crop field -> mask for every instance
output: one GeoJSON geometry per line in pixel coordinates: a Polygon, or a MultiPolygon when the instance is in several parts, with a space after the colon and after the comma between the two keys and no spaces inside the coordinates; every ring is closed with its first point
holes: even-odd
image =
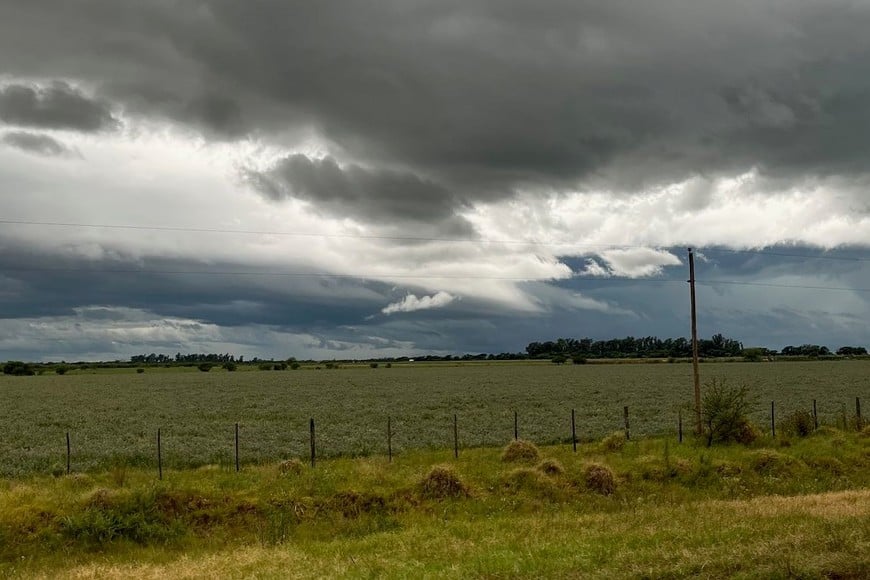
{"type": "MultiPolygon", "coordinates": [[[[226,372],[217,368],[207,373],[186,369],[150,369],[139,375],[134,370],[26,377],[0,376],[0,477],[65,471],[66,461],[65,433],[70,432],[72,471],[84,471],[121,465],[150,466],[156,463],[156,430],[161,429],[164,466],[168,469],[214,464],[230,468],[234,458],[234,424],[239,422],[241,462],[245,464],[268,462],[290,457],[307,457],[309,442],[309,418],[316,419],[318,456],[386,454],[387,416],[391,417],[393,453],[411,449],[447,449],[453,446],[453,415],[457,416],[460,447],[498,446],[513,437],[515,411],[518,417],[520,437],[542,444],[570,441],[570,412],[576,408],[577,435],[581,440],[600,437],[623,427],[623,406],[629,406],[632,438],[676,432],[677,412],[692,400],[691,364],[554,365],[547,363],[495,363],[447,365],[396,365],[391,368],[354,367],[316,370],[226,372]]],[[[750,386],[754,399],[753,421],[768,430],[770,402],[775,400],[778,417],[797,409],[809,410],[816,398],[821,422],[838,426],[854,417],[856,396],[870,404],[870,361],[789,363],[706,363],[701,366],[702,382],[714,379],[750,386]]],[[[685,431],[690,431],[691,416],[683,410],[685,431]]]]}

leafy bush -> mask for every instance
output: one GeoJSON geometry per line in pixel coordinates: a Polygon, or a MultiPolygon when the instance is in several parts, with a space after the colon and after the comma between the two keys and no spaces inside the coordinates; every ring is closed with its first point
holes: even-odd
{"type": "Polygon", "coordinates": [[[213,365],[209,363],[201,363],[196,367],[202,372],[209,372],[213,365]]]}
{"type": "Polygon", "coordinates": [[[227,362],[222,365],[222,369],[223,368],[229,372],[233,372],[237,370],[237,366],[236,363],[232,362],[227,362]]]}
{"type": "Polygon", "coordinates": [[[369,365],[371,369],[376,369],[379,367],[379,363],[375,362],[371,362],[369,365]]]}
{"type": "Polygon", "coordinates": [[[145,369],[143,368],[137,368],[136,371],[137,374],[143,374],[145,371],[145,369]]]}
{"type": "Polygon", "coordinates": [[[300,363],[294,361],[289,364],[291,370],[298,370],[300,367],[300,363]]]}
{"type": "Polygon", "coordinates": [[[259,370],[264,371],[271,371],[273,365],[263,363],[265,364],[259,364],[258,366],[259,370]]]}
{"type": "Polygon", "coordinates": [[[583,357],[579,356],[574,356],[572,359],[573,364],[578,365],[586,364],[587,363],[587,359],[583,357]]]}
{"type": "Polygon", "coordinates": [[[292,459],[284,460],[278,464],[278,470],[280,474],[285,475],[296,475],[300,474],[303,470],[303,463],[299,460],[294,458],[292,459]]]}
{"type": "Polygon", "coordinates": [[[63,366],[57,366],[55,369],[55,373],[58,375],[63,375],[67,372],[68,368],[69,367],[63,366]]]}
{"type": "Polygon", "coordinates": [[[707,440],[707,445],[711,446],[714,442],[737,442],[747,444],[752,442],[756,438],[757,432],[750,424],[747,417],[751,404],[749,400],[749,389],[745,384],[733,388],[724,380],[713,379],[705,385],[705,391],[702,402],[701,415],[704,434],[707,440]]]}
{"type": "Polygon", "coordinates": [[[518,439],[510,442],[504,449],[501,458],[503,462],[525,462],[534,463],[540,460],[540,452],[538,448],[534,443],[527,441],[518,439]]]}

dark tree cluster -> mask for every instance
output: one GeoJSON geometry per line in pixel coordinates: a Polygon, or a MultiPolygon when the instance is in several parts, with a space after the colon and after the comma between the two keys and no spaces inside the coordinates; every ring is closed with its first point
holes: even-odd
{"type": "MultiPolygon", "coordinates": [[[[578,359],[597,358],[651,358],[688,357],[692,355],[692,345],[690,340],[685,338],[673,338],[661,339],[655,336],[636,338],[631,336],[621,339],[602,340],[563,338],[552,341],[530,343],[525,349],[529,358],[542,359],[552,359],[558,357],[578,359]]],[[[709,339],[699,340],[699,355],[703,357],[736,357],[742,355],[743,345],[738,341],[717,334],[709,339]]]]}
{"type": "Polygon", "coordinates": [[[191,354],[185,354],[177,353],[173,356],[164,354],[158,354],[152,353],[150,354],[135,355],[130,357],[130,362],[134,364],[158,364],[181,363],[203,363],[207,362],[221,364],[232,362],[244,363],[244,356],[237,357],[230,354],[205,354],[201,353],[191,354]]]}

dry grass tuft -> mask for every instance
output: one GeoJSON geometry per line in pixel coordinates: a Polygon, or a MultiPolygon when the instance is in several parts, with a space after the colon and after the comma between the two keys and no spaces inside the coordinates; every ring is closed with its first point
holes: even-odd
{"type": "Polygon", "coordinates": [[[544,474],[552,476],[558,476],[563,474],[565,470],[562,464],[557,459],[548,458],[543,460],[537,465],[537,469],[544,474]]]}
{"type": "Polygon", "coordinates": [[[540,452],[537,446],[533,443],[529,441],[519,439],[510,442],[504,449],[501,458],[503,462],[521,462],[534,463],[540,460],[540,452]]]}
{"type": "Polygon", "coordinates": [[[816,471],[823,471],[834,476],[842,476],[846,471],[846,467],[843,462],[836,458],[828,456],[821,456],[806,460],[808,465],[816,471]]]}
{"type": "Polygon", "coordinates": [[[616,490],[616,479],[612,470],[605,465],[597,463],[590,463],[584,469],[585,487],[590,491],[604,495],[610,495],[616,490]]]}
{"type": "Polygon", "coordinates": [[[383,512],[386,508],[386,501],[383,496],[371,493],[361,493],[351,490],[347,490],[335,493],[328,501],[327,506],[333,511],[340,512],[344,517],[351,518],[367,513],[383,512]]]}
{"type": "Polygon", "coordinates": [[[859,437],[864,438],[870,438],[870,425],[868,425],[863,427],[863,428],[859,433],[859,437]]]}
{"type": "Polygon", "coordinates": [[[615,431],[602,440],[601,444],[604,451],[613,452],[622,450],[626,442],[626,437],[624,431],[615,431]]]}
{"type": "Polygon", "coordinates": [[[441,499],[467,497],[470,495],[470,490],[461,480],[452,467],[445,465],[439,465],[432,468],[429,472],[420,482],[420,492],[423,497],[430,499],[441,499]]]}
{"type": "Polygon", "coordinates": [[[288,459],[283,461],[278,464],[278,470],[281,475],[297,475],[302,473],[304,466],[300,460],[294,458],[292,459],[288,459]]]}

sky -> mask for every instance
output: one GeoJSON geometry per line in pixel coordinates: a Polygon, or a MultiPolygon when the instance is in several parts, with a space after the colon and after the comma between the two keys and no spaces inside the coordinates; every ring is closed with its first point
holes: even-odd
{"type": "Polygon", "coordinates": [[[529,342],[564,337],[689,336],[687,247],[696,248],[700,336],[722,333],[753,347],[804,343],[870,346],[870,34],[870,2],[861,0],[654,0],[642,2],[476,0],[291,2],[276,0],[3,0],[0,14],[0,360],[122,360],[141,353],[217,352],[260,357],[333,359],[522,351],[529,342]]]}

